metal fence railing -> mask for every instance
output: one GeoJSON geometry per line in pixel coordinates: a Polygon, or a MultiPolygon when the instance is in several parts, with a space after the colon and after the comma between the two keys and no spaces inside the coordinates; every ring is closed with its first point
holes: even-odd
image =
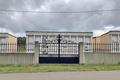
{"type": "Polygon", "coordinates": [[[115,53],[120,52],[120,43],[108,43],[110,44],[102,43],[84,43],[84,52],[100,52],[111,53],[115,53]]]}
{"type": "Polygon", "coordinates": [[[79,50],[78,45],[80,44],[74,43],[60,43],[62,44],[54,43],[47,43],[45,44],[43,43],[38,44],[40,45],[40,54],[57,54],[55,55],[59,54],[63,55],[62,54],[66,55],[67,54],[72,54],[70,55],[75,54],[77,55],[78,53],[78,48],[79,50]]]}
{"type": "MultiPolygon", "coordinates": [[[[101,43],[83,43],[83,52],[97,52],[102,53],[100,52],[109,53],[119,53],[120,51],[120,43],[113,43],[109,44],[101,43]]],[[[32,52],[31,53],[35,51],[35,43],[18,44],[16,44],[12,43],[9,43],[5,44],[0,44],[0,53],[6,53],[4,52],[9,53],[15,52],[16,54],[16,52],[23,53],[28,53],[32,52]]],[[[79,44],[77,43],[61,43],[60,46],[60,53],[63,54],[78,54],[79,48],[79,44]]],[[[47,54],[49,51],[49,54],[58,54],[59,47],[57,43],[49,43],[45,44],[43,43],[39,43],[40,49],[40,54],[47,54]]]]}
{"type": "Polygon", "coordinates": [[[29,43],[25,45],[26,44],[22,44],[8,43],[3,43],[5,44],[0,44],[0,53],[14,53],[18,52],[21,53],[34,52],[34,48],[35,44],[33,43],[29,43]]]}

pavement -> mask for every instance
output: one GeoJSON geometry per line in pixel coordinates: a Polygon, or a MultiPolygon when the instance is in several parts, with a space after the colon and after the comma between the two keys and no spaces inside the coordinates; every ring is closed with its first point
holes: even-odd
{"type": "Polygon", "coordinates": [[[51,72],[45,73],[47,72],[43,73],[21,73],[7,74],[0,74],[0,80],[120,80],[120,71],[95,71],[89,72],[89,71],[87,72],[51,72]]]}

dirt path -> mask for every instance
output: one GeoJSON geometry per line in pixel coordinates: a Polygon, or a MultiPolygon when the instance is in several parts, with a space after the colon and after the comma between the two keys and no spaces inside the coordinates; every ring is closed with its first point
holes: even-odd
{"type": "Polygon", "coordinates": [[[120,71],[101,71],[99,72],[56,72],[42,73],[24,73],[10,74],[0,74],[0,80],[120,80],[120,71]]]}

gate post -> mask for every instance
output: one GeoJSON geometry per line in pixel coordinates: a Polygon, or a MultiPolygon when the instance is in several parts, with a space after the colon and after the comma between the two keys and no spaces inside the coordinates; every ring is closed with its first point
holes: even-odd
{"type": "Polygon", "coordinates": [[[84,50],[84,46],[83,42],[80,42],[79,45],[79,64],[85,64],[85,59],[84,50]]]}
{"type": "Polygon", "coordinates": [[[39,42],[37,41],[35,41],[35,51],[34,60],[34,64],[39,64],[39,48],[40,50],[39,46],[39,42]]]}

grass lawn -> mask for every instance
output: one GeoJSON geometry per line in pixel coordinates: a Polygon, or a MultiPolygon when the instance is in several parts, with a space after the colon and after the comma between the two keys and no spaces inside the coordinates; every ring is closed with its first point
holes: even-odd
{"type": "Polygon", "coordinates": [[[86,71],[107,71],[116,70],[120,70],[120,65],[86,65],[72,64],[41,64],[39,65],[0,65],[0,73],[26,73],[41,72],[71,72],[86,71]]]}

